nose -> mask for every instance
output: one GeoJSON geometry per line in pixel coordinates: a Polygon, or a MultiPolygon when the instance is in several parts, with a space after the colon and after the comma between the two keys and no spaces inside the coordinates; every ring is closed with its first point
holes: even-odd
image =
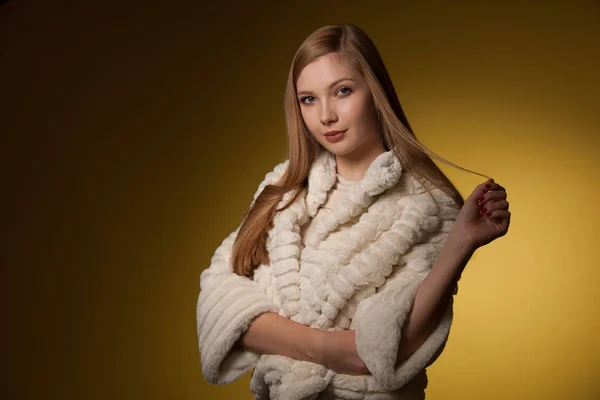
{"type": "Polygon", "coordinates": [[[333,108],[328,102],[322,102],[322,105],[320,115],[321,122],[325,125],[329,125],[330,123],[338,121],[337,120],[337,116],[334,109],[333,108]]]}

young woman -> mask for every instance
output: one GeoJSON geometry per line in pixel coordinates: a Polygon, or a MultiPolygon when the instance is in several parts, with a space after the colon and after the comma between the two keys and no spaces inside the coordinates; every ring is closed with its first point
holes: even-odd
{"type": "Polygon", "coordinates": [[[251,389],[257,399],[422,399],[427,382],[425,368],[435,361],[446,344],[453,315],[452,306],[458,280],[474,250],[507,233],[510,217],[505,189],[491,179],[477,186],[466,201],[428,155],[436,156],[417,141],[408,123],[380,55],[367,35],[354,25],[320,27],[303,42],[293,60],[284,97],[289,143],[289,158],[278,165],[261,182],[242,224],[221,243],[211,260],[211,266],[202,272],[197,311],[198,336],[204,377],[213,384],[227,384],[253,369],[251,389]]]}

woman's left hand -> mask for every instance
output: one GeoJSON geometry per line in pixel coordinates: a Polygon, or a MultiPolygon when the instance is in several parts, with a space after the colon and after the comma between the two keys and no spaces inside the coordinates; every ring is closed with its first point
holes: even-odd
{"type": "Polygon", "coordinates": [[[466,241],[473,250],[485,245],[507,233],[510,222],[511,213],[508,211],[509,205],[505,188],[491,179],[476,187],[472,194],[467,198],[456,219],[451,232],[466,241]]]}

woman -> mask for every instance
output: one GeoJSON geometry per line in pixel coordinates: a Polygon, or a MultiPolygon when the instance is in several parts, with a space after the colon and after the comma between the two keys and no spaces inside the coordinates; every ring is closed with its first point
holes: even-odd
{"type": "Polygon", "coordinates": [[[475,249],[507,233],[510,217],[505,189],[491,179],[476,187],[466,201],[428,155],[436,156],[417,141],[404,115],[390,79],[377,50],[366,34],[354,25],[320,27],[303,42],[293,60],[284,97],[289,143],[289,158],[274,168],[261,182],[242,224],[222,242],[202,276],[197,312],[198,333],[203,374],[210,383],[227,384],[253,369],[251,389],[257,399],[422,399],[427,382],[425,368],[435,361],[446,344],[452,320],[452,305],[458,279],[475,249]]]}

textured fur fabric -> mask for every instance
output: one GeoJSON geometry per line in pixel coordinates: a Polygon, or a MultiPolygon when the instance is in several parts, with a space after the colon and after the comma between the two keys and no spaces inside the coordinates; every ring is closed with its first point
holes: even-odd
{"type": "MultiPolygon", "coordinates": [[[[225,384],[254,369],[250,387],[256,399],[422,399],[427,382],[425,370],[439,355],[445,346],[452,320],[452,300],[439,325],[422,346],[402,364],[396,367],[397,353],[403,324],[412,306],[418,286],[430,270],[442,247],[459,210],[452,200],[441,190],[433,188],[429,194],[421,182],[404,170],[392,151],[384,152],[373,161],[360,183],[352,187],[346,198],[304,238],[305,248],[301,246],[300,227],[314,217],[336,181],[336,168],[334,155],[324,150],[311,167],[308,187],[291,206],[275,215],[273,228],[269,232],[267,243],[271,263],[258,267],[252,280],[233,273],[229,262],[231,249],[239,227],[224,240],[213,256],[210,267],[201,273],[201,288],[197,309],[197,325],[203,375],[210,383],[225,384]],[[338,374],[320,365],[276,355],[260,355],[233,345],[256,316],[268,310],[309,326],[325,330],[356,329],[356,342],[359,355],[372,375],[358,376],[338,374]],[[360,219],[332,243],[322,247],[329,234],[355,215],[360,219]]],[[[254,196],[254,201],[265,186],[277,182],[289,164],[286,160],[265,176],[254,196]]],[[[293,197],[291,191],[282,198],[279,208],[293,197]]]]}

